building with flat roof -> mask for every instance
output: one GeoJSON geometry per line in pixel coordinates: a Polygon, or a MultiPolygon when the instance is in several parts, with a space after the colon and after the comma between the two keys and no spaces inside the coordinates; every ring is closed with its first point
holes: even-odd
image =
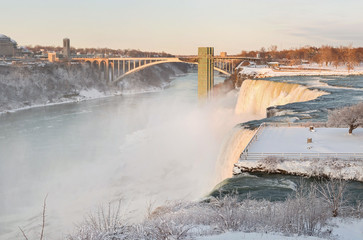
{"type": "Polygon", "coordinates": [[[16,55],[17,53],[17,42],[6,36],[7,35],[0,34],[0,57],[12,57],[16,55]]]}

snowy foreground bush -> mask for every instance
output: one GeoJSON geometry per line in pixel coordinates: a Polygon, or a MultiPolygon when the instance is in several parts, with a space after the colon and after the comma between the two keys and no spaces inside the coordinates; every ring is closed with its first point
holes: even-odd
{"type": "Polygon", "coordinates": [[[330,232],[329,219],[338,214],[344,217],[363,217],[363,212],[361,206],[351,207],[344,207],[343,190],[344,185],[330,185],[300,188],[295,195],[282,202],[271,202],[264,200],[260,201],[249,199],[239,201],[237,196],[227,196],[209,199],[203,202],[177,202],[169,203],[152,211],[145,220],[138,224],[127,224],[126,218],[120,214],[120,206],[115,207],[101,208],[94,214],[89,216],[73,235],[68,236],[68,240],[135,239],[156,240],[179,239],[193,239],[199,236],[215,235],[230,231],[257,232],[265,233],[276,232],[288,235],[329,236],[330,232]]]}

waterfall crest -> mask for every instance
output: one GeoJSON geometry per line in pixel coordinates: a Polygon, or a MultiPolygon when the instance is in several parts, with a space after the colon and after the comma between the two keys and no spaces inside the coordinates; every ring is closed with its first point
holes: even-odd
{"type": "Polygon", "coordinates": [[[252,130],[246,129],[237,126],[232,129],[230,133],[225,140],[222,147],[222,151],[220,152],[216,166],[217,171],[216,182],[218,183],[223,180],[227,178],[232,177],[232,171],[234,164],[238,162],[240,155],[247,145],[252,138],[256,130],[252,130]]]}
{"type": "Polygon", "coordinates": [[[320,96],[327,94],[327,93],[321,91],[315,90],[311,90],[304,86],[297,84],[286,83],[269,81],[265,80],[245,80],[242,84],[236,106],[235,111],[236,114],[241,114],[245,113],[256,114],[266,116],[266,109],[271,106],[284,105],[289,103],[309,101],[317,98],[320,96]]]}

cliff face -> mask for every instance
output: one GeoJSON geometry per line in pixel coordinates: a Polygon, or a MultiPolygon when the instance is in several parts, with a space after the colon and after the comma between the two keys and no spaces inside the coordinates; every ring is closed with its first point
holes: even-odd
{"type": "Polygon", "coordinates": [[[110,95],[123,93],[153,91],[164,88],[170,82],[170,78],[179,74],[186,73],[189,68],[187,64],[164,64],[154,66],[131,75],[121,81],[118,85],[107,82],[99,77],[100,73],[84,65],[73,65],[69,66],[52,64],[43,66],[0,66],[0,112],[38,105],[80,100],[84,99],[81,92],[92,90],[98,92],[98,95],[110,95]]]}

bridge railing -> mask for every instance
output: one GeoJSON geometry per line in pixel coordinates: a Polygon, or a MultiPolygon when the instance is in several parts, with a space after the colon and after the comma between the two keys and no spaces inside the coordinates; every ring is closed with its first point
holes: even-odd
{"type": "Polygon", "coordinates": [[[265,153],[248,153],[243,155],[243,157],[241,154],[241,160],[256,161],[260,161],[265,159],[269,157],[271,157],[279,159],[302,160],[323,159],[329,159],[350,160],[359,160],[359,161],[363,160],[363,152],[361,153],[269,153],[263,152],[265,153]]]}
{"type": "Polygon", "coordinates": [[[327,123],[325,122],[304,122],[294,123],[276,122],[265,122],[265,126],[268,127],[312,127],[310,126],[317,128],[325,128],[327,127],[327,123]]]}

